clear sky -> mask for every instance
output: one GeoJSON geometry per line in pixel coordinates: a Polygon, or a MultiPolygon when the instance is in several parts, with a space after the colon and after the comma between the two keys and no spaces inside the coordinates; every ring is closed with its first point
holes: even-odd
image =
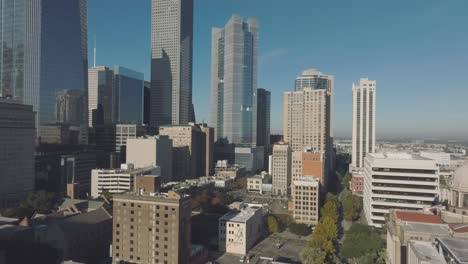
{"type": "MultiPolygon", "coordinates": [[[[313,68],[335,76],[335,136],[350,136],[352,127],[351,116],[352,95],[350,86],[364,76],[377,81],[377,137],[410,136],[468,138],[468,0],[396,0],[386,1],[364,0],[288,0],[195,0],[193,92],[197,121],[210,120],[211,28],[224,26],[232,14],[256,17],[259,21],[259,46],[258,87],[268,88],[272,93],[272,132],[282,132],[282,92],[293,90],[294,79],[302,70],[313,68]]],[[[150,0],[88,0],[88,21],[90,66],[92,66],[92,51],[95,35],[97,39],[97,64],[110,66],[119,64],[143,72],[148,81],[150,69],[150,0]]]]}

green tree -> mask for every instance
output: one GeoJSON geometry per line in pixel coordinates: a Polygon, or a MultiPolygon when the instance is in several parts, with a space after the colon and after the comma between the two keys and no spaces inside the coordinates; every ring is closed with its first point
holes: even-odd
{"type": "Polygon", "coordinates": [[[338,209],[335,203],[331,202],[326,202],[322,208],[321,209],[321,217],[328,217],[332,219],[336,224],[338,220],[338,209]]]}
{"type": "Polygon", "coordinates": [[[307,235],[309,231],[307,225],[299,223],[290,223],[288,227],[289,231],[293,233],[294,234],[298,235],[303,236],[307,235]]]}
{"type": "Polygon", "coordinates": [[[362,200],[360,197],[353,195],[348,191],[347,191],[343,193],[342,200],[343,215],[344,219],[348,220],[349,221],[354,221],[358,219],[360,215],[362,208],[362,200]]]}
{"type": "Polygon", "coordinates": [[[368,258],[370,254],[373,255],[372,260],[375,261],[378,257],[379,252],[384,249],[385,241],[381,237],[378,231],[374,228],[366,225],[360,224],[353,224],[349,230],[346,235],[343,243],[341,252],[344,257],[349,258],[359,258],[364,257],[368,258]]]}
{"type": "Polygon", "coordinates": [[[267,218],[267,223],[268,229],[271,234],[276,233],[277,233],[279,229],[278,222],[275,216],[269,215],[267,218]]]}
{"type": "Polygon", "coordinates": [[[309,241],[309,246],[315,248],[319,248],[323,250],[328,254],[335,254],[334,241],[338,236],[338,231],[336,223],[332,218],[328,217],[323,217],[316,227],[309,241]]]}
{"type": "Polygon", "coordinates": [[[343,177],[341,182],[342,186],[342,189],[345,190],[349,190],[349,182],[350,182],[352,178],[352,174],[348,172],[347,172],[344,177],[343,177]]]}
{"type": "Polygon", "coordinates": [[[302,258],[302,262],[305,264],[321,264],[325,263],[326,255],[326,253],[320,249],[318,248],[309,247],[305,247],[303,251],[301,256],[302,258]]]}

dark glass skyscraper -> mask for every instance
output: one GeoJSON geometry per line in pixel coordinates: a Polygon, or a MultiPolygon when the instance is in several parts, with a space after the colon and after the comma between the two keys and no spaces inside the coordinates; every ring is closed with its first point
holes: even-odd
{"type": "Polygon", "coordinates": [[[268,147],[270,144],[270,121],[271,99],[271,95],[270,91],[262,88],[258,88],[257,91],[257,146],[263,146],[268,147]]]}
{"type": "MultiPolygon", "coordinates": [[[[31,104],[37,113],[37,121],[39,125],[48,123],[65,122],[70,119],[58,118],[61,110],[56,108],[63,105],[56,100],[63,100],[63,94],[70,90],[74,94],[82,94],[86,99],[87,95],[87,0],[0,0],[1,41],[2,49],[0,56],[0,95],[14,97],[26,104],[31,104]]],[[[72,119],[71,124],[83,127],[87,126],[86,100],[81,100],[84,106],[73,108],[81,113],[70,113],[74,116],[80,116],[80,120],[72,119]]]]}

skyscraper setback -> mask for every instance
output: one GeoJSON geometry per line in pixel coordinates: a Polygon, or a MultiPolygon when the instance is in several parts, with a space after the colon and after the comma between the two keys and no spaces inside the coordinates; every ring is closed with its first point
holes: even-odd
{"type": "Polygon", "coordinates": [[[364,159],[367,153],[371,153],[375,152],[375,121],[376,99],[376,81],[365,78],[361,78],[358,86],[353,83],[353,121],[352,144],[352,162],[351,167],[356,169],[364,167],[364,159]]]}
{"type": "MultiPolygon", "coordinates": [[[[0,21],[2,26],[0,30],[0,38],[2,49],[0,56],[0,96],[7,97],[13,97],[25,104],[33,105],[33,110],[37,112],[37,123],[42,124],[69,121],[66,119],[58,120],[57,107],[62,106],[55,101],[63,99],[63,89],[75,94],[81,93],[87,98],[87,0],[72,0],[68,1],[54,0],[2,0],[0,21]]],[[[83,127],[87,125],[87,105],[76,108],[81,110],[79,124],[83,127]]],[[[85,105],[88,100],[79,100],[85,105]]],[[[77,120],[72,119],[73,126],[77,120]]]]}
{"type": "Polygon", "coordinates": [[[249,18],[245,23],[240,15],[233,15],[224,28],[213,28],[212,34],[212,122],[215,129],[215,141],[222,139],[235,144],[250,144],[255,145],[257,140],[257,69],[258,25],[257,19],[249,18]]]}
{"type": "Polygon", "coordinates": [[[194,115],[192,104],[192,57],[193,35],[193,0],[176,0],[172,1],[160,0],[152,0],[151,44],[151,103],[150,126],[155,127],[171,124],[187,124],[194,115]]]}

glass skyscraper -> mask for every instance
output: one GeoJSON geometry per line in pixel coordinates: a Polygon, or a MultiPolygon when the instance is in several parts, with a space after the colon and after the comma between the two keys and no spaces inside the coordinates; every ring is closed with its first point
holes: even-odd
{"type": "Polygon", "coordinates": [[[171,124],[187,124],[194,116],[192,104],[192,57],[193,35],[193,0],[152,0],[151,44],[151,103],[150,126],[155,127],[171,124]]]}
{"type": "Polygon", "coordinates": [[[116,92],[116,110],[118,123],[125,124],[143,124],[143,113],[144,81],[144,77],[143,73],[137,72],[117,65],[114,69],[114,84],[116,92]]]}
{"type": "Polygon", "coordinates": [[[30,104],[37,113],[37,125],[61,122],[65,122],[82,127],[87,126],[86,100],[76,100],[86,105],[69,108],[71,116],[80,116],[79,122],[75,118],[67,119],[62,117],[64,94],[69,93],[76,95],[81,93],[86,99],[87,95],[87,0],[0,0],[0,21],[1,25],[0,34],[2,49],[0,56],[0,96],[7,97],[13,97],[26,104],[30,104]],[[72,111],[81,111],[76,114],[72,111]],[[56,101],[61,99],[62,103],[56,101]]]}
{"type": "Polygon", "coordinates": [[[247,144],[256,145],[257,130],[257,94],[257,58],[258,36],[258,23],[256,19],[249,18],[245,23],[240,15],[233,15],[224,28],[213,28],[212,33],[212,108],[211,116],[213,125],[215,129],[215,141],[221,141],[237,144],[247,144]]]}

